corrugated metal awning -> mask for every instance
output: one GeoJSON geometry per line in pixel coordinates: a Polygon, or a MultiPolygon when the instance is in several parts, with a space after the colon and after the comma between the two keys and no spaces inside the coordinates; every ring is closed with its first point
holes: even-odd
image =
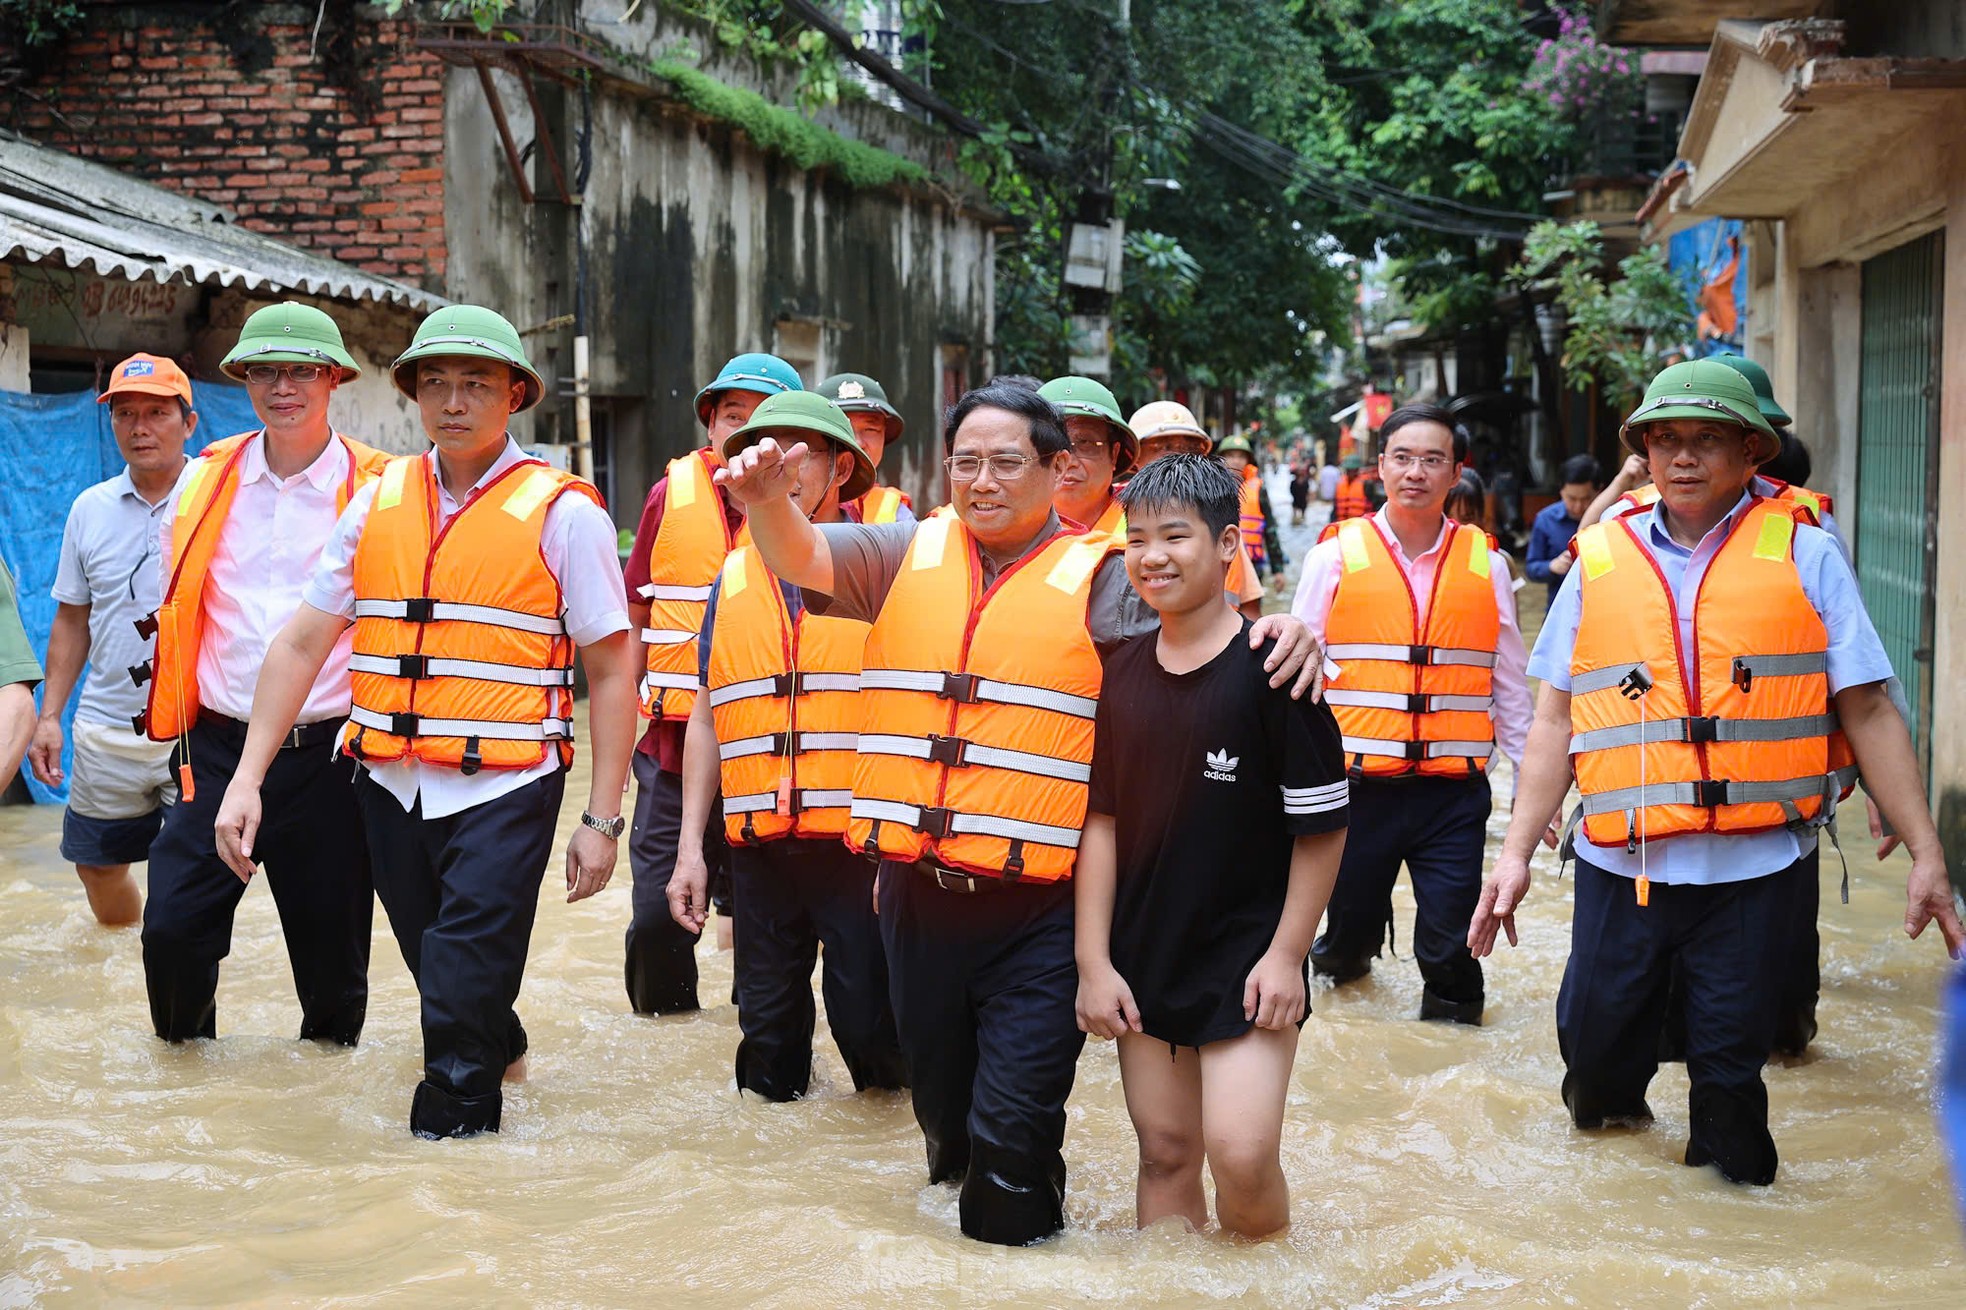
{"type": "Polygon", "coordinates": [[[445,305],[446,300],[409,284],[381,277],[238,225],[226,210],[0,130],[0,258],[94,272],[104,276],[229,287],[258,292],[297,293],[350,301],[370,300],[426,311],[445,305]]]}

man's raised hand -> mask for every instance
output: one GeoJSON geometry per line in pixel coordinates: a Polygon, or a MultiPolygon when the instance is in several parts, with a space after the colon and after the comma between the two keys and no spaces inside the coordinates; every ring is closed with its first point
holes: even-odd
{"type": "Polygon", "coordinates": [[[739,501],[748,507],[760,505],[772,500],[790,496],[796,483],[799,469],[807,453],[805,442],[796,443],[788,449],[780,447],[775,438],[765,437],[741,451],[713,475],[716,484],[725,488],[739,501]]]}

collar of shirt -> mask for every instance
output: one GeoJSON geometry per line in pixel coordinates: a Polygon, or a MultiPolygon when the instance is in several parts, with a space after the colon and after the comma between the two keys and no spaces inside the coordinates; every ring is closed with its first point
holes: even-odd
{"type": "MultiPolygon", "coordinates": [[[[318,491],[326,491],[341,484],[345,480],[347,453],[338,433],[331,430],[330,439],[319,456],[298,474],[318,491]]],[[[248,485],[263,477],[274,483],[284,481],[273,474],[265,458],[266,430],[261,429],[256,440],[250,442],[239,466],[239,482],[241,486],[248,485]]]]}
{"type": "Polygon", "coordinates": [[[1646,516],[1648,543],[1655,555],[1661,549],[1682,557],[1690,558],[1703,552],[1710,555],[1717,550],[1732,529],[1734,522],[1756,497],[1745,490],[1739,500],[1703,537],[1696,547],[1690,549],[1682,545],[1672,537],[1661,517],[1663,502],[1656,503],[1646,516]]]}
{"type": "MultiPolygon", "coordinates": [[[[529,459],[508,433],[505,439],[505,445],[498,456],[467,494],[467,499],[516,464],[529,459]]],[[[426,456],[438,486],[440,514],[446,519],[455,515],[462,508],[462,503],[453,498],[442,478],[437,465],[437,451],[433,448],[426,456]]]]}
{"type": "Polygon", "coordinates": [[[1442,548],[1447,536],[1447,522],[1443,514],[1437,535],[1432,545],[1417,557],[1408,557],[1399,538],[1390,525],[1386,510],[1383,506],[1372,518],[1395,557],[1408,571],[1414,565],[1434,555],[1442,548]]]}

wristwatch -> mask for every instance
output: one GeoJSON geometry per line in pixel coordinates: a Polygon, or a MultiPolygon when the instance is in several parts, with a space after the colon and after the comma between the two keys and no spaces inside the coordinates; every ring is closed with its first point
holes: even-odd
{"type": "Polygon", "coordinates": [[[626,827],[626,817],[619,815],[611,819],[602,820],[583,809],[580,817],[582,824],[597,831],[612,840],[618,840],[626,827]]]}

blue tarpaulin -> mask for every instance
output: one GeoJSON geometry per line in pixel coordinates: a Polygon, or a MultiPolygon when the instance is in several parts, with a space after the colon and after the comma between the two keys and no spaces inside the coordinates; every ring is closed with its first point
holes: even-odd
{"type": "Polygon", "coordinates": [[[1748,256],[1740,220],[1708,219],[1670,237],[1667,250],[1669,266],[1682,284],[1691,312],[1697,315],[1702,308],[1698,297],[1702,288],[1725,270],[1736,249],[1740,256],[1732,287],[1738,327],[1729,338],[1701,338],[1696,348],[1700,357],[1721,353],[1744,354],[1747,318],[1748,256]]]}
{"type": "MultiPolygon", "coordinates": [[[[30,641],[44,661],[56,606],[51,596],[63,531],[70,505],[85,488],[116,475],[124,466],[112,436],[107,407],[99,404],[93,392],[38,395],[0,391],[0,552],[16,581],[21,615],[30,641]]],[[[193,382],[194,405],[199,417],[197,432],[186,453],[194,453],[210,441],[259,426],[243,387],[193,382]]],[[[66,788],[50,789],[34,780],[23,765],[29,789],[37,801],[61,803],[66,800],[66,788]]],[[[65,728],[73,720],[74,696],[62,714],[65,728]]],[[[65,748],[64,771],[70,762],[65,748]]]]}

